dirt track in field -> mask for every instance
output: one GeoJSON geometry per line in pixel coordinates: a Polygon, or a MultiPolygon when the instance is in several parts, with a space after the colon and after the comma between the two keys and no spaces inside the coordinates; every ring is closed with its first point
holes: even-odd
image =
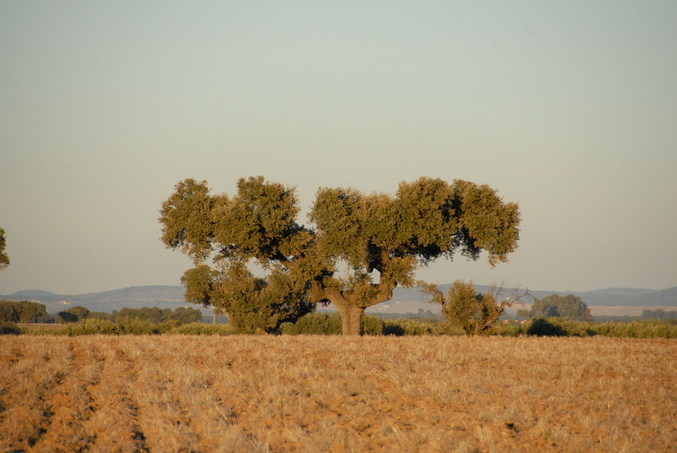
{"type": "Polygon", "coordinates": [[[336,453],[346,451],[677,451],[677,340],[639,340],[600,338],[505,338],[415,337],[400,338],[284,337],[106,336],[60,337],[0,336],[0,452],[37,451],[211,452],[226,451],[330,451],[336,453]]]}

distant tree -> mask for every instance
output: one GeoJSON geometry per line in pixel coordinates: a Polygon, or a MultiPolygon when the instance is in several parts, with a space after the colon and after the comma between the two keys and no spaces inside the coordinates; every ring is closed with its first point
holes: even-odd
{"type": "Polygon", "coordinates": [[[1,227],[0,229],[0,270],[4,269],[9,265],[10,261],[8,256],[5,252],[6,243],[5,232],[1,227]]]}
{"type": "Polygon", "coordinates": [[[49,319],[49,315],[46,310],[46,306],[37,302],[25,301],[0,301],[0,321],[19,323],[17,322],[26,323],[45,322],[49,319]]]}
{"type": "Polygon", "coordinates": [[[665,321],[673,319],[677,319],[677,311],[669,311],[658,309],[655,310],[643,309],[640,318],[646,320],[658,320],[665,321]]]}
{"type": "Polygon", "coordinates": [[[174,312],[170,315],[170,319],[177,321],[181,324],[186,324],[196,322],[200,322],[202,319],[202,312],[194,308],[188,307],[179,307],[174,310],[174,312]]]}
{"type": "Polygon", "coordinates": [[[113,317],[112,314],[105,312],[96,312],[90,311],[87,317],[87,319],[95,319],[100,320],[113,321],[113,317]]]}
{"type": "Polygon", "coordinates": [[[90,310],[85,307],[79,306],[75,306],[63,311],[61,311],[57,314],[55,318],[55,322],[60,323],[72,323],[81,321],[88,318],[90,314],[90,310]]]}
{"type": "Polygon", "coordinates": [[[456,251],[470,259],[478,259],[482,251],[487,251],[490,266],[507,261],[507,255],[516,248],[518,239],[519,211],[516,203],[503,203],[493,188],[459,180],[449,183],[438,179],[422,178],[412,183],[401,183],[396,196],[381,194],[364,195],[352,189],[320,189],[310,213],[315,229],[306,228],[295,222],[299,211],[293,190],[258,177],[239,180],[237,196],[210,195],[206,183],[188,179],[178,184],[174,193],[162,206],[160,221],[163,225],[162,241],[170,248],[179,249],[194,259],[196,267],[186,272],[181,280],[186,287],[186,300],[222,308],[237,327],[275,331],[282,322],[291,321],[313,310],[315,303],[333,303],[341,315],[343,335],[359,335],[362,315],[366,308],[389,300],[396,285],[413,286],[415,269],[441,257],[452,258],[456,251]],[[253,262],[268,273],[263,277],[254,277],[248,265],[253,262]],[[210,258],[214,259],[214,268],[204,263],[210,258]]]}
{"type": "Polygon", "coordinates": [[[531,308],[530,315],[531,319],[557,317],[574,320],[587,321],[592,321],[591,311],[583,301],[579,297],[572,295],[560,296],[555,293],[540,300],[536,300],[531,308]]]}
{"type": "Polygon", "coordinates": [[[202,313],[198,310],[192,308],[182,307],[178,307],[174,312],[169,308],[148,307],[134,308],[125,307],[118,311],[114,311],[111,318],[117,321],[131,318],[150,322],[156,324],[171,320],[181,324],[200,321],[202,318],[202,313]]]}
{"type": "Polygon", "coordinates": [[[431,302],[442,304],[442,314],[449,320],[459,325],[467,335],[477,335],[489,329],[502,315],[506,307],[512,307],[513,304],[518,303],[525,297],[531,297],[527,291],[514,290],[510,297],[506,297],[499,303],[498,298],[503,291],[502,287],[496,288],[493,293],[489,292],[482,294],[477,292],[472,282],[456,280],[449,289],[447,296],[436,285],[419,282],[423,292],[431,296],[431,302]]]}
{"type": "Polygon", "coordinates": [[[45,305],[37,302],[23,301],[19,302],[20,306],[20,322],[25,323],[37,323],[49,321],[50,317],[48,313],[45,305]]]}

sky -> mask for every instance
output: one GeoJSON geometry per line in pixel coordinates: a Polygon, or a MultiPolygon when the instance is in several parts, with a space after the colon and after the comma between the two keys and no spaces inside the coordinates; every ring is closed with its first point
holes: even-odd
{"type": "Polygon", "coordinates": [[[477,262],[441,260],[418,272],[418,277],[440,284],[467,278],[481,284],[507,283],[536,290],[581,291],[611,287],[666,288],[677,286],[677,4],[674,0],[470,1],[120,1],[113,2],[5,0],[0,3],[0,228],[5,229],[10,266],[0,272],[0,295],[33,288],[70,295],[144,285],[178,285],[191,260],[162,244],[158,210],[181,179],[207,180],[214,193],[233,193],[238,178],[259,175],[295,188],[306,213],[320,187],[353,187],[365,193],[395,193],[399,183],[425,176],[466,180],[495,187],[505,202],[518,202],[522,216],[520,244],[508,263],[490,267],[484,254],[477,262]]]}

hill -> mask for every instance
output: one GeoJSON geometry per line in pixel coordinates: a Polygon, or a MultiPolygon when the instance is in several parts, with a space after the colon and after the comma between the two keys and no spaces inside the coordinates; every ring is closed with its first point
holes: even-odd
{"type": "MultiPolygon", "coordinates": [[[[63,295],[40,290],[32,290],[20,291],[10,295],[0,295],[0,299],[17,301],[24,300],[36,301],[45,304],[49,313],[55,313],[73,306],[83,306],[92,311],[111,312],[126,307],[132,308],[153,307],[174,309],[180,306],[197,307],[184,301],[184,288],[180,286],[137,286],[108,291],[73,295],[63,295]]],[[[584,292],[576,291],[552,291],[536,290],[530,291],[533,296],[540,299],[554,293],[562,295],[573,294],[581,298],[588,306],[615,307],[677,307],[677,286],[663,290],[656,290],[632,288],[610,288],[584,292]]],[[[396,288],[392,300],[367,309],[369,313],[416,313],[420,310],[440,313],[440,306],[428,303],[428,298],[416,288],[396,288]]],[[[487,286],[477,285],[478,291],[484,292],[488,290],[487,286]]],[[[440,285],[445,293],[450,285],[440,285]]]]}
{"type": "Polygon", "coordinates": [[[131,308],[151,307],[176,309],[180,306],[188,306],[195,307],[195,305],[186,303],[184,299],[184,288],[180,286],[139,286],[108,291],[73,295],[65,295],[37,290],[20,291],[10,295],[0,296],[0,299],[17,301],[26,300],[39,302],[46,305],[48,312],[53,313],[67,309],[74,306],[84,306],[91,311],[110,312],[126,307],[131,308]]]}

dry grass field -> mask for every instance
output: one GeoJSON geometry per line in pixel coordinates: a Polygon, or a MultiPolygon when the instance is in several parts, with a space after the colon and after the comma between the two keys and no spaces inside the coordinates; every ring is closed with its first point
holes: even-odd
{"type": "Polygon", "coordinates": [[[240,452],[485,451],[662,452],[677,451],[677,341],[594,338],[414,337],[279,337],[257,336],[206,337],[202,336],[84,336],[78,337],[0,336],[0,451],[240,452]]]}

